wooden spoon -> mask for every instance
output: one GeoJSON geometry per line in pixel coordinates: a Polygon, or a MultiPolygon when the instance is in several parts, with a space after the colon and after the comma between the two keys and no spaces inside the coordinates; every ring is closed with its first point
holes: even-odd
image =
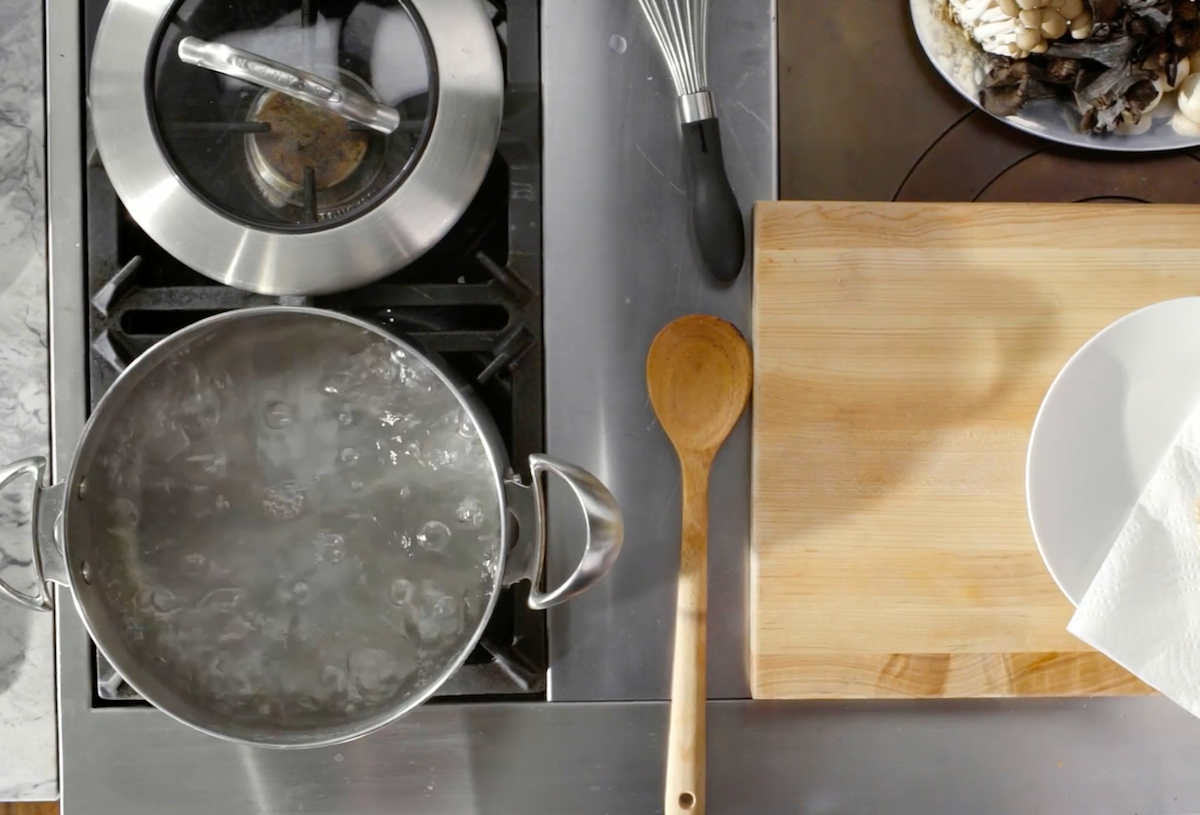
{"type": "Polygon", "coordinates": [[[682,539],[676,615],[664,814],[703,815],[705,808],[705,750],[707,566],[707,491],[712,460],[742,414],[751,390],[752,362],[748,344],[732,324],[711,316],[695,315],[678,319],[664,328],[653,341],[647,360],[647,385],[657,418],[677,451],[682,471],[682,539]]]}

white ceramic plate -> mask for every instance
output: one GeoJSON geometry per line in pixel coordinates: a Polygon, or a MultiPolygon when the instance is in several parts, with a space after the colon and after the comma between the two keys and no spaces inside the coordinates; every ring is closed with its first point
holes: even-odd
{"type": "MultiPolygon", "coordinates": [[[[1083,148],[1122,152],[1149,152],[1190,148],[1200,145],[1200,137],[1176,134],[1169,121],[1174,104],[1164,104],[1157,108],[1149,130],[1136,135],[1078,133],[1072,115],[1067,114],[1065,106],[1055,98],[1027,103],[1017,115],[995,118],[1015,128],[1051,141],[1083,148]]],[[[932,64],[948,83],[966,99],[980,109],[979,90],[988,66],[984,52],[950,17],[945,0],[910,0],[912,17],[919,42],[932,64]]]]}
{"type": "Polygon", "coordinates": [[[1158,464],[1190,413],[1200,405],[1200,296],[1154,304],[1122,318],[1096,335],[1071,358],[1050,387],[1034,424],[1026,465],[1026,494],[1029,515],[1039,550],[1052,576],[1067,597],[1078,606],[1158,464]]]}

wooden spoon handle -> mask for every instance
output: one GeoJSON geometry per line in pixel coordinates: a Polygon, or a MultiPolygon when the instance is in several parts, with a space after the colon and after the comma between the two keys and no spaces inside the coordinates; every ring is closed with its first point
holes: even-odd
{"type": "Polygon", "coordinates": [[[670,718],[664,815],[703,815],[705,807],[706,741],[706,625],[707,603],[707,492],[710,460],[696,458],[681,459],[682,473],[682,539],[674,640],[670,718]]]}

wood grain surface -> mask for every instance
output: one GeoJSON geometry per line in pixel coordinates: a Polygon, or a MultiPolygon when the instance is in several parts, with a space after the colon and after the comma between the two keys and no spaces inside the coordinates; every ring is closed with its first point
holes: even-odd
{"type": "Polygon", "coordinates": [[[1072,609],[1043,566],[1027,523],[1023,488],[1026,445],[1037,408],[1057,371],[1091,335],[1131,310],[1162,300],[1200,293],[1200,212],[1196,208],[1131,205],[825,203],[760,203],[755,212],[754,386],[750,667],[754,698],[1058,696],[1147,693],[1150,689],[1065,632],[1072,609]]]}
{"type": "Polygon", "coordinates": [[[33,802],[11,803],[0,802],[0,815],[58,815],[59,808],[57,802],[33,802]]]}
{"type": "Polygon", "coordinates": [[[706,710],[708,486],[712,461],[743,412],[750,395],[753,365],[748,344],[734,325],[710,315],[687,315],[663,327],[651,345],[646,366],[647,388],[658,421],[676,449],[681,468],[681,549],[673,643],[671,698],[664,805],[664,815],[704,815],[706,808],[706,710]]]}

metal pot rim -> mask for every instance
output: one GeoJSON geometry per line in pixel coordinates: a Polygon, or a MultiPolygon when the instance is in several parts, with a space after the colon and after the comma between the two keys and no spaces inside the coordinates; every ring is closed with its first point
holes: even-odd
{"type": "Polygon", "coordinates": [[[174,173],[157,141],[145,84],[153,46],[176,0],[111,0],[101,21],[91,65],[89,103],[96,144],[113,187],[132,216],[151,238],[183,263],[225,284],[266,294],[316,294],[352,288],[380,278],[410,263],[439,241],[464,212],[485,177],[498,141],[503,104],[503,68],[494,29],[477,0],[409,0],[427,30],[438,71],[436,114],[426,147],[408,177],[391,195],[363,215],[347,223],[312,233],[274,232],[241,224],[223,215],[201,199],[174,173]]]}
{"type": "Polygon", "coordinates": [[[308,749],[344,743],[361,737],[393,722],[428,700],[463,664],[481,638],[495,608],[503,585],[514,533],[505,481],[510,462],[493,420],[477,398],[447,366],[407,340],[375,324],[350,316],[318,308],[283,306],[260,306],[236,310],[205,318],[161,340],[130,364],[101,398],[84,429],[66,478],[60,518],[55,525],[55,539],[65,558],[65,583],[69,586],[87,632],[108,661],[137,693],[172,718],[207,734],[236,743],[279,749],[308,749]],[[217,324],[291,313],[345,322],[395,344],[427,364],[452,391],[475,422],[491,463],[501,516],[501,550],[488,604],[475,631],[435,680],[381,717],[364,721],[328,738],[291,742],[250,739],[215,729],[162,701],[162,696],[141,680],[146,671],[121,650],[105,647],[111,636],[98,629],[105,613],[80,585],[83,580],[82,561],[71,552],[71,508],[79,499],[81,483],[92,461],[92,453],[98,443],[95,429],[104,425],[113,411],[123,406],[142,377],[217,324]]]}

